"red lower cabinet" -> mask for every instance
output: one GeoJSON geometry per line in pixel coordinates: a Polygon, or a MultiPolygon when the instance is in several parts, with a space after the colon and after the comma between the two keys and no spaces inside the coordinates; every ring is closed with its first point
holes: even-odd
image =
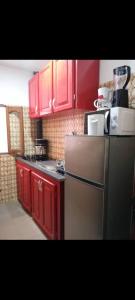
{"type": "Polygon", "coordinates": [[[16,167],[17,173],[17,185],[18,199],[22,205],[23,201],[23,170],[22,166],[17,163],[16,167]]]}
{"type": "Polygon", "coordinates": [[[26,168],[25,166],[23,169],[24,178],[23,181],[24,190],[23,193],[23,204],[25,209],[30,213],[32,208],[31,202],[30,189],[30,173],[31,173],[30,169],[26,168]]]}
{"type": "Polygon", "coordinates": [[[48,239],[53,240],[59,240],[64,239],[64,181],[60,182],[61,181],[56,180],[49,176],[24,163],[17,160],[16,168],[17,170],[17,181],[18,199],[21,203],[24,208],[31,214],[34,220],[42,230],[48,239]]]}
{"type": "Polygon", "coordinates": [[[56,185],[53,183],[49,181],[45,180],[42,181],[43,187],[43,227],[44,231],[49,238],[52,239],[56,239],[57,237],[57,218],[56,220],[57,214],[57,194],[56,185]]]}
{"type": "Polygon", "coordinates": [[[30,169],[25,166],[21,165],[17,163],[17,182],[18,198],[21,203],[24,207],[30,214],[31,210],[31,205],[30,188],[30,173],[31,173],[30,169]]]}
{"type": "Polygon", "coordinates": [[[32,172],[31,175],[31,190],[32,206],[32,213],[33,219],[37,222],[39,226],[42,226],[43,220],[43,204],[42,197],[43,199],[41,188],[41,179],[36,173],[32,172]]]}
{"type": "Polygon", "coordinates": [[[40,176],[34,172],[32,172],[31,175],[32,196],[32,215],[34,219],[42,229],[49,239],[56,239],[57,237],[57,227],[56,229],[57,222],[57,218],[56,220],[57,214],[57,192],[56,185],[50,181],[46,180],[45,178],[40,176]]]}

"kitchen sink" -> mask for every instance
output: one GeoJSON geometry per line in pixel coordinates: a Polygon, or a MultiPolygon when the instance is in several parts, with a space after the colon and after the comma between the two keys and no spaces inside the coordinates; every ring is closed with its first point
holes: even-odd
{"type": "Polygon", "coordinates": [[[55,166],[51,166],[45,165],[41,163],[37,163],[40,167],[49,171],[57,172],[56,171],[56,167],[55,166]]]}

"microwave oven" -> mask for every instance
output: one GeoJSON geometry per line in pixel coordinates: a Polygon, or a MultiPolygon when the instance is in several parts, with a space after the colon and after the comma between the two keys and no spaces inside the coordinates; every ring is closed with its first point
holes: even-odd
{"type": "Polygon", "coordinates": [[[114,135],[117,136],[134,136],[135,134],[135,110],[133,109],[126,108],[120,107],[114,107],[110,109],[101,110],[93,112],[89,112],[85,114],[85,123],[84,134],[86,134],[92,136],[114,135]]]}

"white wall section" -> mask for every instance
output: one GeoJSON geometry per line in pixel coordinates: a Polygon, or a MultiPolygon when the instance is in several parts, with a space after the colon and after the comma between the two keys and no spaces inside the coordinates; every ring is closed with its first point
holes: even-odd
{"type": "Polygon", "coordinates": [[[8,153],[8,148],[7,133],[7,129],[6,114],[6,108],[4,107],[0,107],[0,154],[3,153],[8,153]]]}
{"type": "Polygon", "coordinates": [[[134,73],[135,73],[135,60],[101,60],[100,63],[100,84],[104,83],[108,81],[112,81],[113,79],[113,69],[120,66],[127,65],[131,67],[131,72],[134,73]]]}
{"type": "Polygon", "coordinates": [[[22,70],[18,68],[13,68],[0,65],[0,104],[2,104],[10,106],[29,106],[29,101],[28,82],[31,77],[32,79],[33,73],[31,72],[22,70]]]}

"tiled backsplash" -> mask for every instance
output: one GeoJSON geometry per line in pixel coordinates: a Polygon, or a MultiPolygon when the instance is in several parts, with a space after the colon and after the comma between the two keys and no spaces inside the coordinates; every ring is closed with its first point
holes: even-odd
{"type": "Polygon", "coordinates": [[[1,155],[0,158],[0,203],[6,202],[15,201],[17,200],[17,196],[16,181],[16,168],[15,161],[14,157],[13,157],[9,155],[1,155]]]}
{"type": "Polygon", "coordinates": [[[19,129],[20,124],[19,120],[18,115],[17,113],[11,113],[10,115],[9,113],[10,129],[10,135],[11,149],[19,149],[20,145],[20,127],[19,129]]]}
{"type": "Polygon", "coordinates": [[[24,130],[24,143],[25,155],[28,155],[33,153],[34,142],[35,138],[35,120],[31,120],[29,117],[29,110],[26,106],[24,109],[23,107],[23,114],[24,130]]]}
{"type": "Polygon", "coordinates": [[[49,157],[52,159],[64,159],[64,139],[65,135],[73,134],[71,133],[74,132],[78,134],[83,134],[84,132],[84,112],[76,111],[71,110],[73,111],[68,111],[55,114],[51,117],[43,120],[43,132],[44,138],[48,139],[49,143],[49,157]]]}
{"type": "MultiPolygon", "coordinates": [[[[65,135],[72,134],[72,132],[79,134],[83,134],[84,130],[84,112],[80,111],[76,111],[72,110],[73,111],[67,111],[55,114],[43,120],[43,132],[44,138],[48,139],[49,143],[49,157],[52,159],[64,159],[64,139],[65,135]]],[[[0,155],[0,202],[17,201],[16,175],[16,169],[15,158],[9,155],[0,155]]],[[[24,128],[24,136],[25,150],[25,154],[32,154],[33,150],[35,135],[35,121],[29,119],[28,108],[23,108],[24,128]]],[[[128,87],[129,89],[129,106],[135,108],[135,75],[132,75],[131,80],[128,87]]],[[[113,81],[104,84],[101,86],[106,86],[113,89],[113,81]]],[[[15,127],[17,122],[13,122],[15,127]]]]}

